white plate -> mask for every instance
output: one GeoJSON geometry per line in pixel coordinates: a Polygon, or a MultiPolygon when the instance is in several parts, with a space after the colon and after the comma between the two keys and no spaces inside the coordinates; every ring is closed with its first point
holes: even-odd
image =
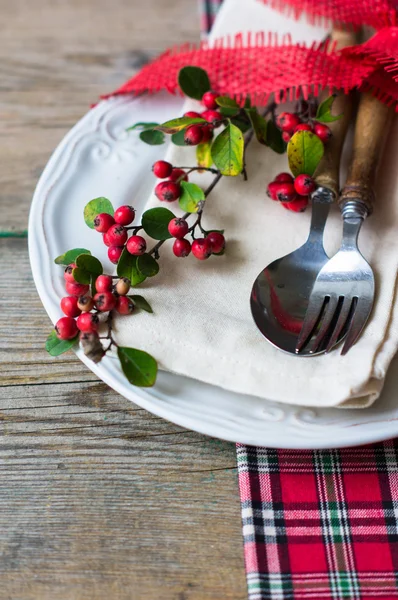
{"type": "MultiPolygon", "coordinates": [[[[150,147],[139,141],[136,133],[125,133],[126,127],[137,121],[164,121],[180,112],[182,100],[160,94],[133,99],[119,98],[101,103],[87,114],[66,136],[49,161],[38,184],[31,207],[29,226],[29,251],[34,279],[41,299],[52,321],[56,321],[60,316],[59,300],[64,296],[63,270],[53,262],[54,257],[73,247],[87,247],[103,261],[107,262],[106,251],[98,234],[88,229],[82,218],[83,207],[89,199],[102,195],[110,197],[118,205],[128,203],[132,197],[142,199],[143,204],[135,207],[141,212],[154,180],[148,174],[151,165],[165,150],[165,146],[150,147]]],[[[95,365],[78,350],[77,356],[106,383],[128,399],[151,412],[187,428],[222,439],[254,445],[285,448],[320,448],[349,446],[383,440],[398,435],[398,410],[396,399],[398,373],[394,360],[382,397],[372,408],[364,410],[310,409],[278,404],[253,397],[236,394],[187,378],[161,372],[154,388],[144,390],[132,387],[126,380],[115,357],[106,357],[100,365],[95,365]]]]}

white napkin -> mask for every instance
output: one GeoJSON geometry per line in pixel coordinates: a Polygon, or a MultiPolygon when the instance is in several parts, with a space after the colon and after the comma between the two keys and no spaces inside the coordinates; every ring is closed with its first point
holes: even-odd
{"type": "MultiPolygon", "coordinates": [[[[204,263],[192,258],[178,259],[173,256],[170,241],[161,248],[160,275],[139,287],[153,306],[156,315],[139,314],[117,320],[117,341],[146,350],[156,357],[161,368],[231,390],[280,402],[310,406],[369,406],[380,394],[388,366],[398,347],[398,313],[395,297],[398,256],[398,171],[396,167],[398,152],[398,127],[395,121],[379,177],[379,186],[374,214],[365,222],[360,237],[360,246],[373,267],[377,285],[377,297],[374,312],[360,340],[344,358],[337,351],[319,357],[301,358],[285,354],[271,346],[262,336],[253,323],[249,303],[251,287],[258,274],[267,264],[299,247],[307,238],[310,222],[310,209],[303,214],[292,213],[267,198],[265,192],[267,184],[279,172],[287,170],[287,160],[253,141],[249,148],[247,161],[249,181],[244,183],[243,178],[223,178],[209,197],[204,214],[204,228],[226,229],[227,251],[223,257],[212,257],[204,263]]],[[[243,11],[241,0],[227,0],[213,32],[213,37],[245,30],[268,30],[291,31],[295,40],[323,39],[325,32],[301,22],[290,21],[254,0],[245,0],[243,11]]],[[[326,230],[326,248],[331,254],[338,249],[341,238],[342,224],[337,207],[330,215],[326,230]]],[[[166,158],[176,165],[195,164],[194,151],[173,147],[166,158]]],[[[196,175],[190,179],[206,188],[210,175],[196,175]]],[[[159,206],[159,201],[151,196],[147,207],[159,206]]],[[[177,214],[181,214],[176,204],[167,206],[177,214]]]]}

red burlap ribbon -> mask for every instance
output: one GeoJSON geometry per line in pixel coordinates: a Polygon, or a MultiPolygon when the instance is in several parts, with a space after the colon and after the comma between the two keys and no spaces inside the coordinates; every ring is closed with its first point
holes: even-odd
{"type": "Polygon", "coordinates": [[[209,44],[203,43],[198,46],[186,45],[169,49],[109,96],[166,90],[173,94],[180,93],[177,80],[179,70],[186,65],[194,65],[206,69],[214,88],[221,94],[235,96],[238,100],[249,96],[255,104],[264,105],[274,92],[278,101],[297,98],[301,93],[306,97],[311,91],[316,94],[323,88],[350,90],[354,88],[371,91],[387,104],[398,104],[398,13],[391,0],[288,0],[260,0],[274,7],[292,13],[298,17],[304,10],[312,22],[337,22],[348,27],[371,25],[378,30],[368,42],[339,51],[334,50],[329,43],[314,44],[307,48],[304,44],[292,44],[288,36],[280,40],[276,34],[255,33],[223,38],[209,44]]]}

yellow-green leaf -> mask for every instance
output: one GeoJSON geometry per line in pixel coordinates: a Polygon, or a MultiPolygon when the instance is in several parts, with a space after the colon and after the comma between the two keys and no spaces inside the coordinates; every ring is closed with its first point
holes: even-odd
{"type": "Polygon", "coordinates": [[[213,160],[211,154],[211,142],[204,142],[206,143],[199,144],[196,148],[196,152],[197,164],[200,167],[209,168],[213,165],[213,160]]]}
{"type": "Polygon", "coordinates": [[[223,176],[237,176],[242,172],[244,159],[244,138],[240,129],[231,123],[215,138],[212,145],[211,152],[212,158],[214,163],[223,176]]]}
{"type": "Polygon", "coordinates": [[[193,183],[182,181],[181,183],[182,193],[179,199],[179,206],[183,211],[193,213],[197,212],[199,203],[205,200],[205,195],[203,190],[197,185],[193,183]]]}
{"type": "Polygon", "coordinates": [[[289,141],[287,150],[290,169],[295,176],[302,174],[313,175],[324,153],[324,146],[321,140],[314,133],[307,131],[299,131],[293,135],[290,141],[289,141]]]}
{"type": "Polygon", "coordinates": [[[70,340],[60,340],[57,336],[54,330],[53,330],[48,337],[46,341],[45,347],[47,352],[52,356],[58,356],[69,350],[76,344],[78,340],[78,336],[70,340]]]}
{"type": "Polygon", "coordinates": [[[182,117],[170,120],[154,128],[155,130],[163,132],[169,134],[174,134],[179,132],[194,124],[206,123],[205,119],[201,118],[182,117]]]}

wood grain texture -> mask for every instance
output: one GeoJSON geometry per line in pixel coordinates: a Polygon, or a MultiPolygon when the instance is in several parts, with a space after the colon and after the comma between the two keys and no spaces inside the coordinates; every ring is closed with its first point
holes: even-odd
{"type": "MultiPolygon", "coordinates": [[[[51,324],[35,291],[29,264],[26,238],[0,237],[1,268],[0,277],[0,556],[1,599],[14,600],[192,600],[243,600],[246,596],[234,446],[187,431],[151,415],[114,393],[70,354],[52,360],[42,347],[51,324]]],[[[29,205],[35,184],[54,147],[100,93],[115,88],[147,60],[174,42],[198,38],[196,7],[186,0],[115,0],[111,3],[104,0],[0,0],[1,63],[0,134],[1,235],[22,234],[26,230],[29,205]]]]}

